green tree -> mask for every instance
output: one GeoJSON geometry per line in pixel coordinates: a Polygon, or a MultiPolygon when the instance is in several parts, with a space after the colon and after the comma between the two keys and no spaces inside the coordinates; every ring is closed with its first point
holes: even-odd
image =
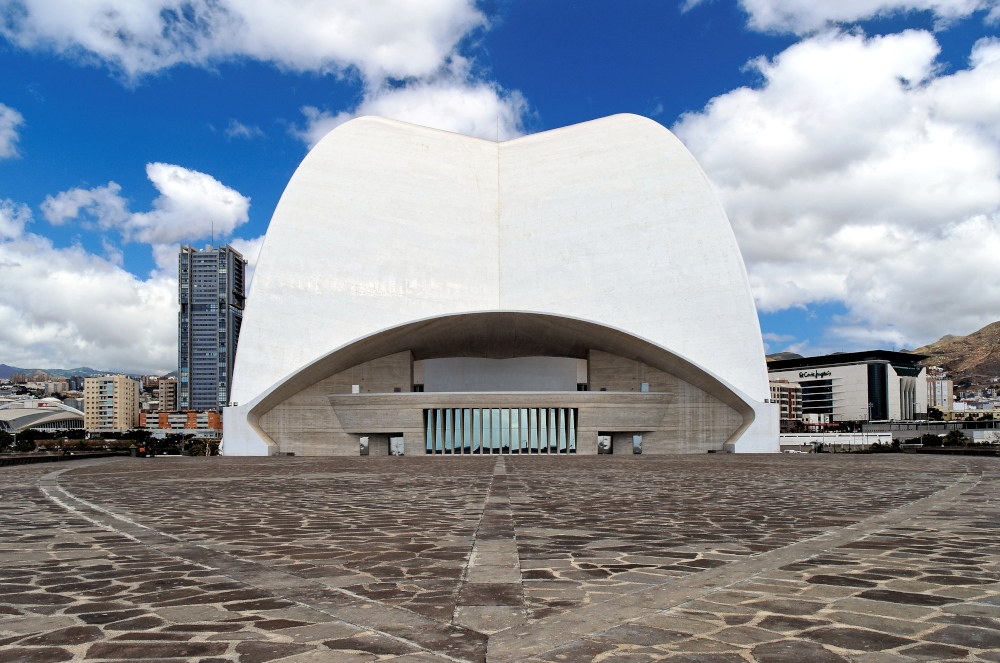
{"type": "Polygon", "coordinates": [[[45,439],[48,435],[43,431],[28,428],[30,429],[21,430],[17,435],[18,441],[25,440],[36,441],[40,439],[45,439]]]}
{"type": "Polygon", "coordinates": [[[918,441],[925,447],[938,447],[942,446],[942,438],[936,435],[928,433],[921,436],[918,441]]]}
{"type": "Polygon", "coordinates": [[[35,450],[37,445],[34,440],[29,437],[27,438],[23,437],[23,432],[17,435],[17,439],[14,448],[16,452],[25,453],[30,452],[35,450]]]}
{"type": "Polygon", "coordinates": [[[943,444],[946,446],[964,446],[968,441],[968,439],[961,430],[953,429],[948,432],[943,439],[943,444]]]}
{"type": "Polygon", "coordinates": [[[927,415],[929,420],[938,421],[943,421],[943,412],[939,409],[931,406],[928,410],[927,415]]]}

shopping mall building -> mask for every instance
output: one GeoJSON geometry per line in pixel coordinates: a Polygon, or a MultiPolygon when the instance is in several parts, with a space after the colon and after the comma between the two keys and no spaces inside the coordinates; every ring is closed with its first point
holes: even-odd
{"type": "Polygon", "coordinates": [[[726,214],[701,168],[675,135],[647,118],[620,115],[498,143],[369,116],[340,125],[311,150],[289,182],[267,231],[248,298],[234,372],[231,407],[225,408],[223,452],[227,455],[419,455],[770,452],[778,450],[778,416],[770,397],[761,333],[742,258],[726,214]]]}
{"type": "Polygon", "coordinates": [[[926,418],[928,393],[926,370],[920,363],[926,355],[880,350],[874,350],[772,361],[768,364],[772,385],[784,382],[801,385],[801,416],[805,423],[839,424],[846,422],[877,421],[906,421],[926,418]]]}

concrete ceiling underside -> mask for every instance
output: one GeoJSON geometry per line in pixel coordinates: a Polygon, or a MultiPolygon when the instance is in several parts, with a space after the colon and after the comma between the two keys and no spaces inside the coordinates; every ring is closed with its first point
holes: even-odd
{"type": "Polygon", "coordinates": [[[598,350],[637,361],[675,376],[705,391],[740,413],[748,424],[755,417],[752,407],[728,385],[696,364],[672,352],[626,332],[592,322],[554,315],[525,312],[477,312],[444,316],[412,322],[359,339],[322,357],[283,380],[254,407],[252,412],[257,418],[296,393],[328,377],[362,363],[400,352],[411,351],[415,360],[451,357],[480,357],[497,359],[536,356],[556,356],[586,358],[590,350],[598,350]]]}

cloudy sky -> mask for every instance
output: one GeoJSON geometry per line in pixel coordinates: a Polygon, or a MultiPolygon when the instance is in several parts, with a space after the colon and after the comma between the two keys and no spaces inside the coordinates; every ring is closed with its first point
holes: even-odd
{"type": "Polygon", "coordinates": [[[228,240],[253,261],[282,188],[306,152],[324,133],[356,115],[382,115],[481,137],[506,139],[620,112],[646,114],[676,132],[698,158],[722,197],[746,260],[768,349],[814,354],[839,350],[915,347],[948,333],[965,334],[1000,318],[1000,0],[633,0],[629,2],[489,0],[0,0],[0,363],[29,367],[90,367],[138,372],[168,372],[176,363],[176,255],[178,244],[228,240]]]}

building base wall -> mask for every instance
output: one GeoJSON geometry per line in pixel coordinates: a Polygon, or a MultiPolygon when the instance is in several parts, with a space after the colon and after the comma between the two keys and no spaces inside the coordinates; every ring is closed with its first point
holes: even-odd
{"type": "MultiPolygon", "coordinates": [[[[382,438],[404,437],[406,455],[425,455],[426,427],[435,421],[435,445],[449,446],[448,425],[460,430],[479,416],[483,424],[499,415],[509,422],[538,416],[537,439],[544,440],[543,410],[559,409],[559,426],[567,438],[576,432],[576,454],[596,454],[599,434],[616,438],[619,454],[631,451],[633,435],[642,435],[642,454],[777,451],[777,406],[753,400],[679,357],[636,338],[591,323],[517,312],[494,314],[477,313],[415,322],[356,342],[297,371],[245,406],[227,409],[224,453],[235,455],[360,455],[360,439],[369,438],[368,454],[381,453],[382,438]],[[413,391],[414,355],[422,361],[452,357],[508,358],[559,357],[577,361],[579,391],[413,391]],[[460,422],[453,419],[456,410],[469,410],[460,422]]],[[[528,434],[522,429],[520,439],[529,447],[528,434]]]]}
{"type": "Polygon", "coordinates": [[[321,384],[308,389],[261,417],[261,426],[282,452],[298,455],[359,455],[361,437],[369,437],[369,454],[373,454],[373,441],[395,435],[405,437],[405,455],[425,454],[425,411],[451,409],[485,409],[556,408],[576,411],[576,454],[596,454],[598,434],[615,435],[627,441],[631,450],[632,435],[642,435],[644,454],[697,453],[723,450],[724,444],[743,424],[742,417],[722,403],[693,388],[662,392],[555,392],[336,394],[321,395],[321,384]]]}

